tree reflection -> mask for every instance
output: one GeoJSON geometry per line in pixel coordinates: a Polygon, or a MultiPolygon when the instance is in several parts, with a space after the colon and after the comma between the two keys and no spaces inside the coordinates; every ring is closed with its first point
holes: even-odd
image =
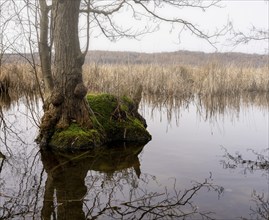
{"type": "Polygon", "coordinates": [[[221,188],[213,185],[208,179],[201,183],[196,182],[190,188],[183,191],[177,190],[176,183],[172,189],[164,189],[162,192],[150,191],[150,185],[154,177],[150,175],[141,174],[138,155],[142,150],[144,146],[131,145],[131,146],[104,147],[87,152],[78,154],[67,154],[44,151],[40,152],[43,164],[48,176],[46,181],[42,214],[42,219],[95,219],[99,218],[104,219],[168,219],[193,217],[197,217],[211,219],[210,212],[200,212],[192,202],[192,198],[202,189],[213,190],[221,193],[221,188]]]}
{"type": "MultiPolygon", "coordinates": [[[[141,173],[139,155],[144,147],[133,144],[133,146],[110,146],[94,149],[88,152],[74,153],[58,153],[46,151],[38,152],[39,148],[33,145],[32,136],[32,130],[24,128],[19,112],[15,109],[10,113],[17,116],[13,119],[6,116],[7,121],[2,116],[2,127],[3,131],[0,135],[0,140],[5,146],[3,153],[9,158],[3,162],[0,180],[0,219],[11,219],[15,218],[34,219],[157,219],[203,219],[212,219],[212,213],[208,211],[202,212],[193,202],[195,196],[205,190],[213,190],[219,195],[222,191],[222,187],[214,186],[210,178],[200,182],[194,182],[186,189],[180,189],[176,183],[171,186],[160,186],[153,175],[141,173]]],[[[29,106],[26,101],[25,106],[29,106]]]]}
{"type": "MultiPolygon", "coordinates": [[[[253,173],[257,171],[261,171],[267,178],[268,182],[269,172],[268,174],[269,168],[269,148],[265,149],[260,153],[259,153],[252,149],[249,149],[254,157],[254,159],[245,158],[242,154],[238,153],[233,154],[229,153],[227,149],[223,147],[222,149],[225,151],[224,158],[221,162],[224,169],[234,169],[239,168],[243,169],[243,173],[245,174],[249,173],[253,173]]],[[[255,205],[255,207],[250,207],[251,214],[250,212],[251,219],[262,220],[269,220],[269,192],[267,192],[267,196],[265,193],[259,193],[254,189],[251,196],[252,197],[252,201],[255,205]]],[[[243,220],[247,220],[246,218],[242,218],[243,220]]]]}
{"type": "Polygon", "coordinates": [[[1,150],[0,153],[0,175],[3,167],[3,166],[5,158],[5,155],[1,153],[1,150]]]}
{"type": "MultiPolygon", "coordinates": [[[[3,110],[5,110],[9,108],[11,104],[11,99],[8,93],[6,94],[1,94],[0,92],[0,126],[1,130],[0,139],[0,143],[2,143],[6,146],[7,146],[6,141],[6,133],[8,129],[7,126],[4,116],[3,110]]],[[[0,159],[2,154],[0,151],[0,159]]],[[[1,164],[1,169],[3,165],[4,164],[1,164]]]]}
{"type": "Polygon", "coordinates": [[[42,188],[43,170],[38,170],[39,160],[37,154],[33,151],[26,156],[25,152],[20,151],[22,157],[18,157],[15,153],[10,155],[3,160],[1,164],[0,175],[0,219],[27,219],[38,214],[40,205],[39,201],[41,196],[42,188]]]}
{"type": "MultiPolygon", "coordinates": [[[[140,165],[138,155],[144,146],[133,146],[123,149],[115,146],[113,149],[105,149],[105,147],[79,154],[69,153],[71,154],[56,153],[45,151],[41,151],[42,161],[45,169],[48,175],[45,187],[44,203],[42,211],[42,217],[45,219],[51,219],[51,216],[57,216],[57,219],[84,219],[85,217],[83,210],[83,202],[87,192],[87,188],[85,184],[85,179],[89,170],[99,171],[106,174],[108,177],[118,170],[124,170],[132,167],[139,178],[140,172],[140,165]],[[55,205],[54,196],[54,192],[57,200],[55,205]]],[[[93,176],[92,183],[96,181],[93,176]]]]}
{"type": "Polygon", "coordinates": [[[67,217],[70,219],[84,219],[84,214],[82,210],[83,202],[83,198],[87,191],[84,181],[87,174],[88,169],[82,163],[74,166],[74,163],[66,161],[66,163],[62,158],[48,152],[42,152],[42,161],[45,169],[48,175],[45,185],[44,204],[43,202],[42,215],[43,219],[51,219],[52,215],[55,219],[56,215],[58,219],[67,219],[67,217]],[[57,203],[57,216],[54,208],[54,192],[56,193],[57,203]]]}
{"type": "Polygon", "coordinates": [[[260,153],[257,152],[252,149],[249,149],[252,153],[255,158],[253,159],[249,159],[245,158],[238,152],[233,155],[226,150],[228,149],[222,148],[225,152],[224,156],[224,160],[221,160],[224,169],[234,169],[239,167],[243,168],[244,175],[248,172],[252,173],[258,170],[262,171],[266,171],[267,175],[268,174],[269,166],[269,148],[268,148],[264,150],[260,153]]]}

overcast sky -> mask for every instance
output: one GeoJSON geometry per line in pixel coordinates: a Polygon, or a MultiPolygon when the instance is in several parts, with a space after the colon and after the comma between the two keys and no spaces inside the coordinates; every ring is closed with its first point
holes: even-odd
{"type": "MultiPolygon", "coordinates": [[[[204,12],[200,10],[190,11],[180,11],[183,18],[189,19],[200,26],[204,30],[214,31],[217,27],[221,27],[227,23],[228,19],[233,22],[235,29],[248,32],[252,25],[259,28],[268,29],[269,11],[269,0],[228,0],[222,2],[223,8],[213,8],[204,12]]],[[[160,30],[154,33],[145,35],[141,40],[122,39],[116,42],[112,42],[101,36],[96,34],[93,32],[91,37],[90,46],[90,50],[102,50],[125,51],[150,52],[158,52],[184,50],[214,52],[215,48],[211,46],[206,42],[186,32],[181,33],[180,38],[180,42],[178,35],[180,28],[178,27],[171,32],[171,25],[163,23],[160,27],[160,30]]],[[[227,42],[222,41],[218,46],[218,52],[233,52],[256,53],[262,53],[260,54],[268,53],[268,41],[251,42],[247,45],[240,45],[236,47],[227,46],[227,42]]],[[[118,22],[128,22],[128,18],[121,16],[118,22]]],[[[170,10],[162,12],[165,14],[178,13],[170,10]]]]}

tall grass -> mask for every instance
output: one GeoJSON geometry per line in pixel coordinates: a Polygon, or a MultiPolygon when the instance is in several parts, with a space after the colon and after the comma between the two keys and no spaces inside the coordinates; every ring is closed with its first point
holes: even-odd
{"type": "Polygon", "coordinates": [[[90,92],[101,92],[112,93],[118,95],[128,95],[134,97],[137,89],[142,85],[143,89],[143,102],[149,104],[154,109],[165,110],[168,121],[172,119],[172,114],[179,115],[182,108],[188,107],[191,102],[195,103],[200,114],[206,120],[229,112],[238,113],[243,106],[250,105],[256,105],[268,109],[269,105],[269,76],[268,67],[262,67],[258,68],[250,67],[238,67],[231,65],[228,66],[215,63],[210,63],[200,67],[172,65],[168,66],[162,65],[90,65],[84,66],[83,77],[90,92]]]}
{"type": "Polygon", "coordinates": [[[90,91],[99,92],[105,92],[117,94],[126,94],[130,95],[134,94],[139,85],[142,85],[144,95],[157,95],[161,97],[181,97],[193,95],[207,96],[210,95],[212,96],[229,95],[235,96],[247,93],[269,93],[269,74],[268,67],[256,68],[249,67],[241,68],[234,66],[224,66],[215,63],[211,63],[204,66],[198,67],[173,65],[175,66],[143,65],[90,65],[84,66],[84,70],[83,73],[85,82],[90,91]]]}
{"type": "Polygon", "coordinates": [[[35,94],[38,93],[39,89],[39,84],[41,80],[41,72],[37,70],[38,77],[39,79],[37,82],[36,77],[36,76],[32,67],[32,66],[25,64],[9,64],[1,66],[0,79],[0,84],[4,85],[6,86],[5,91],[0,92],[1,93],[8,93],[12,100],[15,100],[22,96],[30,96],[35,94]]]}
{"type": "MultiPolygon", "coordinates": [[[[155,96],[160,99],[171,98],[182,98],[197,95],[202,97],[209,96],[239,96],[243,94],[253,93],[262,94],[269,94],[269,72],[268,67],[261,67],[257,68],[251,67],[240,67],[223,65],[216,63],[211,63],[198,67],[191,66],[169,65],[134,65],[99,65],[95,64],[89,65],[84,65],[83,72],[84,81],[90,92],[101,92],[110,93],[118,95],[125,95],[134,96],[141,85],[143,87],[143,96],[155,96]]],[[[18,64],[16,65],[10,64],[1,67],[0,78],[0,83],[4,83],[8,88],[9,93],[13,96],[19,96],[23,94],[29,95],[38,92],[40,84],[37,82],[35,73],[33,73],[32,67],[25,64],[18,64]]],[[[42,82],[40,70],[36,69],[40,82],[42,82]]]]}
{"type": "MultiPolygon", "coordinates": [[[[201,67],[173,65],[104,65],[99,65],[95,64],[89,65],[85,65],[83,69],[83,76],[85,84],[88,88],[89,92],[96,93],[111,93],[119,96],[126,95],[136,98],[137,91],[142,87],[143,98],[142,105],[146,103],[154,109],[164,109],[167,113],[168,120],[171,119],[173,114],[180,114],[180,109],[188,107],[191,101],[197,105],[197,109],[205,119],[209,119],[218,115],[223,115],[228,111],[239,112],[243,105],[255,105],[267,109],[269,108],[269,74],[268,67],[258,67],[260,68],[248,67],[240,68],[232,65],[228,66],[215,63],[210,63],[201,67]]],[[[20,97],[25,96],[34,101],[39,93],[39,87],[42,82],[40,70],[38,69],[39,84],[33,71],[32,67],[25,64],[18,65],[6,65],[1,67],[0,80],[0,84],[8,86],[8,97],[0,93],[0,108],[9,108],[12,101],[19,100],[20,97]]]]}

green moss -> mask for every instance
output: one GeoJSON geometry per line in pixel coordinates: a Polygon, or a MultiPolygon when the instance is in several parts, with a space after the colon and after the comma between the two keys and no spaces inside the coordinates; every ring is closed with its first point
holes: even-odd
{"type": "Polygon", "coordinates": [[[125,111],[130,113],[131,112],[138,111],[134,109],[136,108],[135,107],[136,105],[133,100],[126,96],[122,96],[124,97],[121,97],[120,101],[121,103],[121,107],[122,111],[125,111]]]}
{"type": "Polygon", "coordinates": [[[94,124],[94,127],[98,127],[100,124],[106,130],[110,130],[114,126],[110,123],[111,121],[112,113],[114,112],[117,107],[117,102],[118,104],[116,97],[113,96],[108,94],[91,94],[86,97],[90,106],[94,113],[95,114],[91,117],[94,124]]]}
{"type": "Polygon", "coordinates": [[[98,122],[102,125],[109,141],[126,141],[147,142],[151,140],[151,136],[146,129],[143,123],[139,118],[143,118],[140,116],[135,108],[135,104],[129,97],[125,96],[118,98],[112,95],[108,94],[98,94],[100,95],[93,94],[89,94],[87,97],[89,104],[91,108],[95,114],[94,116],[98,122]]]}
{"type": "Polygon", "coordinates": [[[74,123],[72,123],[67,129],[63,130],[59,130],[55,132],[51,139],[50,145],[53,147],[57,147],[59,149],[81,149],[90,148],[102,144],[102,137],[100,132],[94,129],[85,130],[78,125],[74,123]]]}
{"type": "Polygon", "coordinates": [[[91,115],[91,119],[93,124],[94,129],[87,129],[81,128],[77,123],[73,123],[66,129],[56,131],[52,137],[50,143],[51,146],[58,149],[83,149],[101,145],[105,143],[119,141],[146,143],[151,140],[151,136],[148,132],[145,127],[144,119],[140,116],[135,107],[135,103],[129,98],[125,96],[118,98],[109,94],[89,94],[87,98],[89,105],[93,112],[91,115]]]}

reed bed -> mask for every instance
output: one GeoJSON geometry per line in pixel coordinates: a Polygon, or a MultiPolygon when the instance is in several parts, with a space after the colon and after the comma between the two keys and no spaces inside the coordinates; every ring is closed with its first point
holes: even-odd
{"type": "Polygon", "coordinates": [[[9,64],[1,66],[0,77],[0,87],[2,87],[2,90],[0,90],[0,95],[5,96],[3,95],[8,95],[10,96],[12,100],[16,100],[23,96],[31,96],[40,93],[41,85],[42,84],[41,75],[40,69],[37,67],[33,68],[33,66],[22,63],[23,64],[9,64]]]}
{"type": "Polygon", "coordinates": [[[143,65],[86,65],[83,72],[84,80],[90,91],[97,92],[106,92],[120,95],[122,94],[133,95],[138,87],[142,85],[144,95],[157,95],[161,97],[183,97],[192,95],[209,96],[231,95],[235,96],[247,93],[269,93],[269,74],[268,67],[253,68],[251,67],[239,68],[235,66],[223,66],[212,63],[201,67],[183,66],[173,65],[175,66],[143,65]]]}
{"type": "Polygon", "coordinates": [[[200,67],[173,65],[175,66],[147,65],[86,65],[83,72],[84,80],[90,92],[99,92],[112,93],[116,95],[127,95],[134,97],[138,88],[142,85],[143,89],[143,94],[142,107],[146,102],[153,109],[164,110],[167,114],[168,121],[172,119],[172,115],[176,115],[177,120],[182,108],[185,109],[192,103],[196,105],[198,113],[205,120],[211,119],[227,113],[236,115],[243,106],[255,105],[265,109],[269,109],[269,76],[268,67],[259,67],[261,68],[247,67],[226,66],[219,64],[211,63],[200,67]]]}
{"type": "MultiPolygon", "coordinates": [[[[260,68],[248,67],[241,68],[234,66],[225,66],[215,63],[211,63],[201,67],[173,65],[100,65],[95,64],[89,65],[84,65],[83,72],[83,76],[85,84],[91,93],[111,93],[119,96],[123,95],[127,95],[135,98],[138,90],[142,87],[142,93],[143,97],[141,106],[150,105],[153,109],[166,110],[168,121],[172,119],[172,115],[180,115],[180,110],[188,107],[190,103],[194,103],[204,119],[209,119],[216,116],[223,115],[229,111],[238,112],[242,106],[251,105],[255,105],[265,109],[269,109],[269,74],[268,67],[258,67],[260,68]]],[[[19,100],[23,96],[31,100],[35,100],[43,87],[40,69],[34,69],[29,65],[23,64],[11,65],[1,66],[0,79],[0,85],[2,85],[2,90],[0,90],[0,109],[8,109],[12,102],[19,100]],[[3,84],[7,89],[3,89],[3,84]],[[5,91],[8,95],[4,94],[5,91]]]]}
{"type": "MultiPolygon", "coordinates": [[[[83,76],[85,84],[88,88],[89,92],[101,92],[110,93],[118,95],[127,95],[134,97],[138,89],[142,86],[144,96],[155,96],[160,99],[164,100],[168,98],[188,98],[194,96],[204,97],[213,96],[240,96],[244,94],[269,94],[269,73],[268,66],[256,68],[252,67],[237,67],[232,65],[228,66],[215,63],[210,63],[203,66],[197,67],[192,66],[168,65],[134,65],[99,65],[95,64],[89,65],[84,65],[83,70],[83,76]]],[[[1,67],[0,78],[0,85],[5,86],[11,96],[29,95],[35,93],[39,93],[42,88],[42,81],[39,67],[34,70],[32,66],[24,64],[10,64],[1,67]]]]}

